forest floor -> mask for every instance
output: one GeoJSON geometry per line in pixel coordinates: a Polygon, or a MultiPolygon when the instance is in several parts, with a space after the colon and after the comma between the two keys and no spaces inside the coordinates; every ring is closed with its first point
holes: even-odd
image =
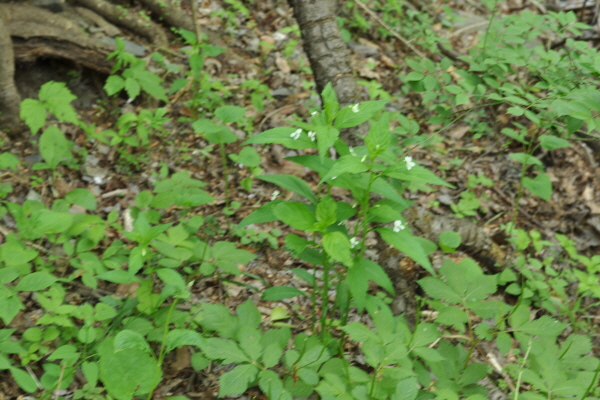
{"type": "MultiPolygon", "coordinates": [[[[600,252],[600,159],[583,143],[539,155],[552,182],[552,197],[548,202],[533,196],[518,196],[521,166],[506,155],[519,150],[518,144],[505,145],[506,138],[498,134],[505,124],[500,117],[494,124],[494,132],[476,132],[467,124],[459,123],[440,132],[441,127],[421,124],[420,129],[426,143],[409,150],[415,161],[433,171],[456,188],[413,187],[408,197],[420,207],[440,215],[457,213],[474,221],[502,246],[508,246],[502,235],[502,226],[514,220],[519,228],[539,231],[544,239],[560,233],[575,241],[579,253],[591,256],[600,252]]],[[[215,240],[241,240],[231,234],[230,227],[270,200],[276,186],[255,179],[249,192],[239,182],[250,175],[248,170],[232,166],[229,177],[230,199],[243,204],[229,217],[221,212],[225,199],[222,165],[218,150],[193,132],[188,122],[169,122],[167,137],[151,138],[149,146],[130,149],[127,160],[113,148],[88,139],[83,131],[65,126],[66,135],[87,155],[78,170],[59,165],[55,179],[48,170],[36,171],[29,167],[41,159],[35,137],[4,143],[0,150],[10,152],[26,163],[16,172],[0,171],[0,182],[12,185],[14,190],[7,200],[21,204],[28,198],[49,204],[76,188],[89,188],[98,198],[98,213],[104,216],[115,209],[120,214],[133,205],[135,196],[143,190],[151,190],[162,168],[171,172],[190,171],[193,177],[207,183],[205,189],[216,201],[193,211],[207,219],[206,231],[215,240]]],[[[227,5],[220,1],[201,1],[200,24],[219,32],[246,64],[228,62],[227,55],[207,59],[205,65],[224,90],[224,104],[248,107],[246,116],[251,118],[250,131],[234,131],[241,140],[268,129],[286,125],[286,119],[305,118],[320,105],[299,36],[291,10],[284,1],[264,0],[249,6],[250,15],[225,12],[227,5]],[[252,105],[251,90],[241,90],[240,86],[249,79],[255,79],[268,89],[252,105]]],[[[303,266],[283,248],[283,237],[291,230],[278,222],[255,227],[265,233],[254,243],[250,241],[242,247],[256,255],[256,259],[244,267],[245,274],[226,282],[208,280],[193,287],[193,301],[218,302],[234,308],[251,297],[267,319],[274,307],[284,307],[290,314],[289,322],[297,331],[308,330],[311,310],[309,300],[261,301],[259,292],[267,286],[284,284],[302,288],[303,283],[294,278],[290,268],[303,266]]],[[[377,23],[372,21],[372,30],[354,35],[350,44],[354,68],[359,78],[375,92],[389,94],[388,110],[397,110],[418,120],[423,112],[415,100],[402,93],[398,74],[408,70],[403,60],[411,51],[395,38],[382,38],[377,23]]],[[[162,396],[185,395],[190,398],[207,399],[216,397],[219,368],[209,373],[193,371],[186,351],[178,351],[167,358],[162,383],[157,392],[162,396]]],[[[144,100],[108,99],[98,89],[97,76],[84,72],[69,85],[80,86],[98,94],[98,100],[77,109],[82,119],[104,129],[110,128],[122,112],[137,112],[149,106],[144,100]]],[[[259,149],[263,168],[267,174],[294,174],[316,188],[320,177],[284,158],[296,154],[276,145],[259,149]]],[[[135,284],[113,284],[106,282],[94,293],[80,292],[74,284],[68,298],[75,304],[108,294],[126,296],[135,290],[135,284]]],[[[21,331],[28,328],[40,312],[38,304],[30,298],[22,300],[28,308],[20,312],[9,327],[21,331]]],[[[3,370],[0,375],[0,399],[27,398],[3,370]]],[[[476,30],[452,39],[457,53],[466,53],[476,37],[476,30]]],[[[179,103],[167,104],[168,115],[175,121],[180,117],[190,117],[193,112],[179,103]]],[[[0,240],[15,229],[14,221],[5,216],[0,222],[0,240]]],[[[600,357],[600,330],[589,331],[595,342],[594,354],[600,357]]],[[[250,390],[240,399],[265,398],[258,390],[250,390]]],[[[163,222],[177,221],[177,210],[168,210],[172,217],[164,216],[163,222]]],[[[41,61],[35,68],[54,67],[56,62],[41,61]]],[[[228,153],[239,153],[240,147],[234,143],[226,148],[228,153]]],[[[439,35],[447,35],[450,30],[439,25],[439,35]]],[[[463,6],[463,13],[477,14],[463,6]]],[[[599,320],[600,312],[589,317],[599,320]]]]}

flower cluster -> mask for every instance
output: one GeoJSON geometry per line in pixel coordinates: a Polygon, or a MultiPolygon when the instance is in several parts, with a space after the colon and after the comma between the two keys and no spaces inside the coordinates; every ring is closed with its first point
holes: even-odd
{"type": "Polygon", "coordinates": [[[398,232],[405,229],[406,227],[402,221],[401,220],[397,220],[393,222],[395,223],[394,224],[393,231],[397,233],[398,232]]]}
{"type": "Polygon", "coordinates": [[[300,136],[302,132],[302,129],[298,129],[289,135],[289,136],[295,140],[297,140],[300,136]]]}
{"type": "Polygon", "coordinates": [[[413,167],[417,164],[413,162],[412,157],[408,156],[404,158],[405,159],[407,170],[409,170],[413,168],[413,167]]]}

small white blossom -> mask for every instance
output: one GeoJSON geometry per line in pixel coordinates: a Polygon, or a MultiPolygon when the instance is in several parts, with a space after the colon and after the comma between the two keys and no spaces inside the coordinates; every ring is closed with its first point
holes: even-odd
{"type": "Polygon", "coordinates": [[[360,242],[356,237],[352,237],[350,240],[350,246],[351,248],[355,248],[360,242]]]}
{"type": "Polygon", "coordinates": [[[357,156],[357,155],[353,147],[351,146],[350,145],[349,150],[350,154],[353,156],[357,156]]]}
{"type": "Polygon", "coordinates": [[[331,177],[331,180],[335,180],[337,177],[338,176],[335,176],[331,177]]]}
{"type": "Polygon", "coordinates": [[[310,131],[309,130],[308,135],[311,140],[311,141],[315,141],[316,133],[314,131],[310,131]]]}
{"type": "Polygon", "coordinates": [[[358,103],[354,105],[353,105],[351,109],[353,113],[357,113],[361,110],[359,110],[359,105],[358,103]]]}
{"type": "Polygon", "coordinates": [[[277,200],[276,199],[280,193],[280,191],[279,190],[275,190],[272,194],[271,197],[271,201],[277,200]]]}
{"type": "Polygon", "coordinates": [[[313,111],[312,113],[311,111],[311,116],[315,116],[319,114],[318,113],[317,111],[313,111]]]}
{"type": "Polygon", "coordinates": [[[409,170],[413,168],[416,164],[412,161],[412,157],[408,156],[404,158],[405,159],[407,170],[409,170]]]}
{"type": "Polygon", "coordinates": [[[393,231],[397,233],[398,232],[405,229],[406,227],[401,220],[397,220],[395,221],[394,222],[394,226],[393,231]]]}
{"type": "Polygon", "coordinates": [[[302,129],[297,129],[297,130],[293,132],[290,136],[291,137],[295,140],[297,140],[299,138],[302,131],[302,129]]]}

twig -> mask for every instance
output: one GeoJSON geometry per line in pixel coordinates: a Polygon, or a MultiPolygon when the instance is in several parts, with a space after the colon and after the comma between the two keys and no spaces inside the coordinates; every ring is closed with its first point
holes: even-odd
{"type": "Polygon", "coordinates": [[[420,57],[424,59],[427,57],[416,48],[407,40],[400,35],[388,25],[381,19],[377,15],[377,14],[370,9],[363,3],[359,0],[355,0],[355,3],[368,13],[376,22],[386,29],[392,33],[392,35],[402,42],[408,47],[416,54],[420,57]]]}

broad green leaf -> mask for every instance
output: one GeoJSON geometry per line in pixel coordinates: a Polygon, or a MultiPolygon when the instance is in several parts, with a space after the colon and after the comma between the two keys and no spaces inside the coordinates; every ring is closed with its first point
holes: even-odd
{"type": "Polygon", "coordinates": [[[277,219],[292,227],[303,231],[310,232],[314,231],[314,225],[316,221],[314,213],[310,211],[305,204],[296,202],[281,202],[273,208],[273,212],[277,219]]]}
{"type": "Polygon", "coordinates": [[[241,119],[244,115],[246,111],[246,107],[232,106],[223,106],[215,109],[215,117],[224,123],[229,123],[236,122],[241,119]]]}
{"type": "Polygon", "coordinates": [[[130,400],[136,395],[141,395],[149,393],[153,388],[153,383],[159,383],[162,377],[160,369],[158,376],[155,375],[156,369],[156,362],[148,353],[143,350],[135,348],[128,348],[117,352],[114,347],[114,338],[108,338],[99,346],[98,353],[100,357],[99,368],[100,366],[100,377],[107,391],[110,395],[118,400],[130,400]]]}
{"type": "Polygon", "coordinates": [[[537,158],[531,155],[523,153],[511,153],[507,156],[513,160],[514,160],[523,164],[530,165],[536,165],[542,167],[543,167],[543,163],[537,158]]]}
{"type": "Polygon", "coordinates": [[[382,109],[388,102],[388,100],[378,100],[374,101],[369,101],[347,106],[341,109],[337,115],[334,126],[338,129],[342,129],[357,126],[367,121],[377,112],[382,109]]]}
{"type": "Polygon", "coordinates": [[[233,143],[237,141],[238,139],[236,135],[229,128],[225,127],[220,127],[220,129],[214,132],[208,132],[204,134],[205,139],[214,144],[222,144],[233,143]]]}
{"type": "Polygon", "coordinates": [[[329,232],[323,235],[322,242],[325,252],[334,259],[339,261],[348,267],[352,267],[353,262],[350,245],[350,242],[347,236],[340,232],[336,231],[332,232],[329,232]]]}
{"type": "Polygon", "coordinates": [[[113,271],[108,271],[97,275],[96,277],[99,279],[115,283],[129,283],[138,282],[139,278],[127,271],[123,270],[111,270],[113,271]]]}
{"type": "Polygon", "coordinates": [[[8,152],[2,152],[4,153],[0,153],[0,170],[3,169],[9,169],[13,171],[16,171],[18,166],[20,162],[18,158],[12,154],[8,152]]]}
{"type": "Polygon", "coordinates": [[[330,126],[318,126],[314,128],[316,133],[317,143],[317,147],[320,159],[324,159],[326,157],[330,149],[338,139],[340,133],[338,129],[334,127],[330,126]]]}
{"type": "Polygon", "coordinates": [[[125,81],[120,76],[114,75],[110,75],[107,79],[106,84],[105,82],[104,88],[108,95],[111,96],[119,92],[125,88],[125,81]]]}
{"type": "Polygon", "coordinates": [[[134,349],[141,350],[149,354],[152,354],[152,351],[148,343],[141,334],[135,331],[126,329],[117,333],[115,337],[113,345],[115,352],[130,349],[134,349]]]}
{"type": "Polygon", "coordinates": [[[324,89],[322,93],[321,97],[323,101],[323,106],[326,118],[326,122],[329,124],[333,121],[337,114],[339,109],[339,104],[336,93],[330,81],[324,89]]]}
{"type": "MultiPolygon", "coordinates": [[[[18,266],[29,262],[38,256],[39,252],[33,249],[23,247],[23,245],[19,242],[9,241],[0,246],[0,261],[3,261],[6,267],[18,266]]],[[[0,278],[0,283],[7,283],[17,278],[14,277],[8,281],[4,282],[2,278],[0,278]]],[[[17,276],[18,278],[18,271],[17,276]]]]}
{"type": "Polygon", "coordinates": [[[311,189],[305,181],[296,176],[287,174],[275,174],[271,175],[262,175],[257,177],[257,178],[266,182],[272,183],[284,189],[289,190],[309,200],[313,204],[317,203],[316,197],[311,189]]]}
{"type": "Polygon", "coordinates": [[[66,194],[64,198],[72,204],[78,205],[88,210],[92,211],[96,209],[97,205],[96,199],[90,190],[81,188],[79,189],[75,189],[66,194]]]}
{"type": "Polygon", "coordinates": [[[452,232],[448,231],[449,232],[444,232],[439,235],[439,242],[441,250],[448,252],[452,252],[460,246],[462,238],[461,238],[460,234],[456,232],[452,232]]]}
{"type": "Polygon", "coordinates": [[[47,113],[46,114],[46,109],[43,103],[37,100],[31,99],[25,99],[21,102],[20,111],[20,118],[24,120],[26,124],[34,135],[45,125],[47,113]]]}
{"type": "Polygon", "coordinates": [[[211,359],[216,360],[222,360],[223,364],[251,362],[236,343],[230,340],[215,338],[209,338],[203,343],[202,348],[205,355],[211,359]]]}
{"type": "Polygon", "coordinates": [[[219,241],[214,244],[212,249],[213,263],[225,272],[236,275],[240,275],[240,271],[238,265],[242,264],[246,264],[255,258],[255,255],[245,250],[237,249],[236,245],[231,242],[219,241]]]}
{"type": "Polygon", "coordinates": [[[45,161],[51,169],[55,169],[61,161],[68,160],[72,157],[71,148],[73,145],[65,136],[61,130],[55,126],[50,126],[44,131],[40,137],[39,144],[40,153],[45,161]]]}
{"type": "Polygon", "coordinates": [[[50,274],[46,272],[34,272],[27,275],[20,279],[19,283],[16,285],[15,290],[22,291],[39,291],[47,288],[57,281],[57,278],[50,274]]]}
{"type": "Polygon", "coordinates": [[[298,289],[290,286],[277,286],[266,289],[262,294],[261,299],[267,301],[279,301],[284,299],[291,298],[297,296],[306,296],[306,294],[298,289]]]}
{"type": "Polygon", "coordinates": [[[163,268],[156,270],[157,275],[164,283],[168,285],[172,285],[179,293],[183,292],[187,290],[187,286],[185,281],[181,274],[175,270],[168,268],[163,268]]]}
{"type": "Polygon", "coordinates": [[[404,161],[401,161],[393,167],[391,167],[384,171],[384,175],[393,178],[405,181],[439,185],[451,188],[454,188],[454,186],[446,182],[427,169],[421,167],[417,165],[408,170],[404,161]]]}
{"type": "Polygon", "coordinates": [[[261,314],[250,298],[248,300],[241,304],[236,308],[236,314],[238,317],[241,326],[246,326],[255,329],[260,325],[261,321],[261,314]]]}
{"type": "Polygon", "coordinates": [[[315,147],[315,143],[311,141],[306,132],[301,129],[292,127],[279,127],[265,131],[247,140],[243,143],[244,145],[251,144],[281,144],[288,148],[297,150],[300,149],[306,149],[315,147]],[[295,140],[296,134],[299,135],[295,140]]]}
{"type": "Polygon", "coordinates": [[[552,184],[547,174],[541,172],[533,179],[526,177],[523,178],[523,186],[530,190],[534,194],[538,196],[544,200],[549,201],[551,197],[552,193],[552,184]]]}
{"type": "Polygon", "coordinates": [[[15,381],[21,389],[28,393],[36,393],[38,389],[36,382],[30,374],[26,372],[21,369],[14,367],[10,367],[9,369],[15,381]]]}
{"type": "Polygon", "coordinates": [[[70,103],[78,97],[73,95],[64,82],[60,82],[50,81],[41,86],[38,97],[40,101],[44,103],[48,110],[57,117],[58,120],[73,123],[77,123],[78,119],[77,114],[70,103]]]}
{"type": "Polygon", "coordinates": [[[242,227],[254,224],[258,224],[270,222],[278,220],[278,219],[275,215],[274,208],[280,204],[285,202],[281,200],[274,200],[262,206],[254,211],[240,222],[237,227],[242,227]]]}
{"type": "Polygon", "coordinates": [[[381,341],[378,337],[375,332],[370,329],[363,324],[358,322],[354,322],[342,327],[342,330],[349,335],[352,340],[359,342],[364,342],[368,340],[381,341]]]}
{"type": "Polygon", "coordinates": [[[202,303],[202,311],[196,319],[202,326],[204,330],[215,331],[222,337],[227,338],[232,338],[235,334],[238,325],[236,317],[232,316],[228,308],[221,304],[202,303]]]}
{"type": "Polygon", "coordinates": [[[364,172],[368,170],[368,166],[359,159],[361,158],[350,155],[346,155],[339,158],[327,173],[321,178],[321,182],[323,182],[337,176],[347,173],[354,174],[364,172]]]}
{"type": "Polygon", "coordinates": [[[431,277],[425,277],[418,281],[419,284],[423,289],[427,295],[434,299],[443,300],[447,301],[447,302],[460,304],[462,301],[462,297],[458,294],[441,280],[442,279],[431,277]]]}
{"type": "Polygon", "coordinates": [[[518,331],[529,335],[556,337],[569,326],[567,324],[559,321],[549,316],[545,315],[534,321],[529,321],[517,328],[518,331]]]}
{"type": "Polygon", "coordinates": [[[329,195],[324,195],[320,200],[316,210],[317,225],[319,226],[319,230],[324,231],[328,227],[336,222],[337,209],[337,205],[334,199],[329,195]]]}
{"type": "Polygon", "coordinates": [[[204,344],[205,340],[196,330],[188,329],[174,329],[170,330],[166,337],[165,343],[167,347],[167,351],[169,352],[176,348],[184,346],[194,346],[200,348],[204,344]]]}
{"type": "Polygon", "coordinates": [[[369,280],[374,282],[384,289],[389,293],[393,295],[395,291],[393,284],[384,269],[378,264],[368,259],[364,258],[354,267],[360,267],[365,269],[367,276],[369,280]]]}
{"type": "Polygon", "coordinates": [[[419,384],[416,377],[411,377],[400,380],[398,383],[397,382],[394,393],[391,397],[391,400],[415,400],[418,394],[419,384]]]}
{"type": "Polygon", "coordinates": [[[569,141],[552,135],[540,135],[539,139],[542,147],[547,150],[553,150],[561,148],[569,147],[571,144],[569,141]]]}
{"type": "Polygon", "coordinates": [[[420,241],[409,232],[407,228],[399,232],[395,232],[390,228],[381,228],[377,230],[385,241],[401,252],[402,252],[419,264],[431,274],[435,276],[436,274],[428,258],[429,253],[425,250],[420,241]]]}
{"type": "Polygon", "coordinates": [[[365,139],[365,143],[367,147],[370,157],[374,158],[388,149],[391,141],[391,136],[389,126],[389,113],[384,113],[382,117],[375,123],[372,123],[369,131],[365,139]]]}
{"type": "Polygon", "coordinates": [[[259,371],[257,366],[250,364],[237,365],[233,370],[232,370],[222,375],[219,380],[220,388],[219,393],[219,397],[231,395],[239,395],[245,392],[248,388],[250,383],[254,382],[259,371]]]}

